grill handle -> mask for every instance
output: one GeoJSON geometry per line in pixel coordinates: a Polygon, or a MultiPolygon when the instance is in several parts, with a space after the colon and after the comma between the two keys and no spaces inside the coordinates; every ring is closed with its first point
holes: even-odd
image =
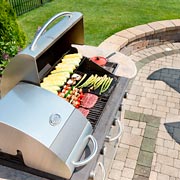
{"type": "Polygon", "coordinates": [[[78,162],[72,162],[72,164],[76,167],[80,167],[85,165],[91,161],[95,156],[97,152],[98,147],[96,139],[91,135],[88,135],[87,138],[92,141],[93,145],[93,150],[90,156],[83,160],[78,162]]]}
{"type": "Polygon", "coordinates": [[[123,128],[122,123],[121,123],[119,118],[115,120],[117,121],[116,122],[118,126],[118,133],[115,137],[107,136],[106,135],[106,140],[107,142],[111,142],[116,140],[120,138],[122,134],[123,130],[123,128]]]}
{"type": "Polygon", "coordinates": [[[34,51],[35,47],[36,44],[40,37],[44,32],[49,25],[58,18],[64,16],[68,16],[69,18],[72,17],[72,13],[70,12],[61,12],[63,13],[59,13],[57,14],[47,21],[39,31],[35,37],[30,47],[30,50],[33,51],[34,51]]]}
{"type": "MultiPolygon", "coordinates": [[[[100,166],[100,167],[102,171],[103,177],[102,175],[102,180],[105,180],[106,178],[106,171],[104,166],[103,163],[98,161],[97,165],[100,166]]],[[[95,171],[91,171],[90,173],[89,180],[95,180],[96,172],[95,171]]]]}

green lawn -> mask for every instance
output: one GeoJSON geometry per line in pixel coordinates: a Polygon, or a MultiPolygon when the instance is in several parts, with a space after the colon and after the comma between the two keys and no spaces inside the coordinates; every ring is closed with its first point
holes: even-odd
{"type": "Polygon", "coordinates": [[[32,40],[36,31],[37,27],[42,25],[50,18],[54,15],[60,12],[67,11],[77,11],[82,12],[84,16],[85,36],[85,44],[93,45],[97,45],[99,44],[108,37],[118,31],[141,24],[160,20],[173,19],[180,19],[180,0],[53,0],[52,2],[48,3],[43,6],[23,15],[17,18],[27,35],[29,44],[32,40]]]}

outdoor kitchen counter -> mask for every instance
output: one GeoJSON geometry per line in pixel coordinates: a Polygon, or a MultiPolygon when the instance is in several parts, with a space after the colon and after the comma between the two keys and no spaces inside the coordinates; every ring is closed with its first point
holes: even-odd
{"type": "Polygon", "coordinates": [[[115,51],[106,50],[101,48],[87,45],[74,45],[72,46],[77,48],[79,53],[80,53],[84,56],[88,57],[88,58],[96,56],[102,56],[107,58],[109,62],[113,62],[118,64],[118,66],[114,74],[118,76],[126,77],[127,78],[131,78],[135,77],[136,73],[137,73],[137,69],[135,64],[131,59],[131,58],[119,52],[115,51]]]}

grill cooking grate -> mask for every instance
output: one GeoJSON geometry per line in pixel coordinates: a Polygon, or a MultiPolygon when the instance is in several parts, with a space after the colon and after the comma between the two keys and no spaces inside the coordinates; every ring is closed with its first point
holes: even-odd
{"type": "Polygon", "coordinates": [[[99,97],[97,102],[96,103],[93,108],[91,108],[89,113],[87,117],[87,118],[90,122],[93,127],[93,129],[94,129],[100,119],[101,115],[102,112],[109,98],[110,97],[105,97],[101,96],[103,97],[99,97]]]}

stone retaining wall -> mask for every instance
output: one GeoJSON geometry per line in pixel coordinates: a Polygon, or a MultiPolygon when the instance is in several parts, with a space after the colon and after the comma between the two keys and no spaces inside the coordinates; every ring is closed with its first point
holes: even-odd
{"type": "Polygon", "coordinates": [[[171,43],[176,42],[180,42],[180,19],[175,19],[177,20],[167,20],[154,22],[129,28],[116,33],[108,38],[99,45],[99,47],[106,49],[112,50],[119,51],[126,55],[130,55],[135,52],[143,49],[146,48],[162,44],[165,44],[171,42],[171,43]]]}

